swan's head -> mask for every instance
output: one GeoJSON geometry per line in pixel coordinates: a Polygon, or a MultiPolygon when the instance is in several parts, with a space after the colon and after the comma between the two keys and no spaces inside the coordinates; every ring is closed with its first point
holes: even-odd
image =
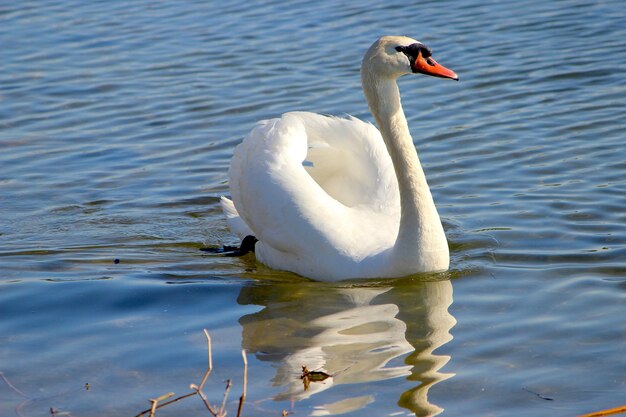
{"type": "Polygon", "coordinates": [[[394,78],[407,74],[416,73],[428,75],[436,77],[458,80],[457,74],[453,71],[439,64],[433,59],[431,50],[427,46],[420,42],[410,38],[401,36],[384,36],[379,39],[369,48],[364,57],[362,64],[362,71],[379,77],[394,78]]]}

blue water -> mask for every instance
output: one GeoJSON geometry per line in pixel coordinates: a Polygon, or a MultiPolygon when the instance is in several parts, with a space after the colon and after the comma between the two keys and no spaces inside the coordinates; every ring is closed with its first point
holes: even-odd
{"type": "MultiPolygon", "coordinates": [[[[573,416],[626,404],[626,150],[626,81],[626,8],[620,0],[597,2],[524,0],[520,1],[335,2],[151,1],[55,1],[5,2],[0,8],[0,370],[0,416],[68,416],[133,416],[149,407],[148,399],[172,391],[182,395],[201,379],[206,367],[205,327],[213,337],[214,369],[205,390],[213,403],[220,403],[225,379],[234,379],[228,413],[235,416],[243,372],[240,349],[248,350],[249,380],[244,416],[280,416],[282,409],[301,415],[573,416]],[[359,65],[362,54],[379,35],[404,33],[429,45],[438,61],[460,74],[460,83],[410,76],[400,82],[405,111],[451,246],[452,270],[448,273],[358,284],[323,284],[264,268],[251,258],[224,258],[199,251],[201,247],[237,243],[220,213],[219,196],[228,194],[227,171],[233,148],[257,121],[297,109],[371,119],[360,90],[359,65]],[[333,375],[304,389],[300,378],[302,365],[333,375]]],[[[157,416],[209,415],[197,397],[158,410],[157,416]]]]}

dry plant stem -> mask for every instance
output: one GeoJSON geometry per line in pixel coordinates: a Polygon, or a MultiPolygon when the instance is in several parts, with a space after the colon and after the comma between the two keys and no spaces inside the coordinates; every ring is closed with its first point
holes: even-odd
{"type": "MultiPolygon", "coordinates": [[[[159,404],[154,410],[159,409],[168,405],[174,403],[191,396],[197,395],[197,392],[192,392],[178,397],[169,401],[162,403],[159,404]]],[[[135,417],[140,417],[151,412],[151,409],[147,409],[136,415],[135,417]]]]}
{"type": "Polygon", "coordinates": [[[209,332],[205,329],[203,329],[205,335],[207,340],[208,362],[208,368],[200,384],[199,385],[199,389],[201,390],[206,382],[212,370],[212,357],[211,338],[209,332]]]}
{"type": "MultiPolygon", "coordinates": [[[[215,417],[226,417],[226,403],[232,384],[228,379],[223,399],[220,409],[216,410],[209,402],[202,389],[212,371],[212,354],[211,339],[208,332],[205,328],[204,331],[207,340],[208,362],[208,366],[200,385],[190,384],[190,388],[193,392],[183,395],[169,401],[161,403],[165,399],[172,397],[175,393],[169,393],[155,399],[149,399],[152,404],[151,408],[136,415],[135,417],[141,417],[147,414],[151,417],[155,417],[156,410],[160,408],[194,395],[199,395],[208,411],[215,417]]],[[[243,386],[242,394],[239,401],[237,417],[241,417],[241,414],[247,391],[247,372],[248,364],[245,350],[241,350],[244,365],[243,386]]],[[[8,385],[21,395],[24,395],[9,383],[4,376],[0,372],[0,375],[8,385]]],[[[284,411],[282,415],[286,415],[284,411]]]]}
{"type": "Polygon", "coordinates": [[[3,372],[0,372],[0,377],[5,383],[8,386],[16,393],[24,399],[21,403],[16,406],[15,409],[16,414],[20,417],[24,417],[21,411],[23,407],[24,407],[32,401],[29,397],[13,385],[6,377],[3,372]]]}
{"type": "Polygon", "coordinates": [[[140,417],[146,414],[150,413],[150,417],[153,417],[155,410],[183,399],[194,395],[198,395],[201,397],[207,408],[214,416],[216,413],[210,405],[204,394],[201,390],[208,378],[212,370],[212,356],[211,339],[208,331],[204,328],[204,333],[207,340],[208,362],[208,367],[199,386],[191,383],[190,387],[194,392],[178,397],[170,401],[155,406],[153,402],[153,407],[138,414],[134,417],[140,417]]]}
{"type": "Polygon", "coordinates": [[[26,399],[20,403],[15,409],[16,414],[20,417],[26,417],[22,412],[22,408],[24,407],[32,401],[31,399],[26,399]]]}
{"type": "Polygon", "coordinates": [[[154,417],[157,406],[160,401],[167,399],[175,395],[171,392],[166,394],[165,394],[155,399],[149,399],[152,404],[150,411],[150,417],[154,417]]]}
{"type": "Polygon", "coordinates": [[[219,416],[225,416],[225,409],[226,403],[232,384],[231,380],[227,380],[226,388],[224,394],[222,403],[219,412],[219,416]]]}
{"type": "Polygon", "coordinates": [[[24,398],[28,398],[27,395],[26,395],[13,385],[5,376],[3,372],[0,372],[0,376],[7,386],[8,386],[15,392],[19,395],[24,398]]]}
{"type": "Polygon", "coordinates": [[[626,413],[626,406],[622,406],[614,408],[603,410],[583,415],[579,416],[582,417],[601,417],[613,415],[618,414],[626,413]]]}
{"type": "Polygon", "coordinates": [[[202,391],[200,387],[194,384],[190,384],[190,388],[196,391],[196,392],[201,398],[207,409],[213,416],[218,417],[218,412],[213,409],[208,400],[206,396],[202,391]]]}
{"type": "Polygon", "coordinates": [[[242,407],[243,409],[243,404],[245,400],[247,391],[247,366],[248,368],[247,358],[246,354],[245,349],[242,349],[242,358],[244,366],[243,383],[242,395],[240,396],[237,414],[237,417],[241,417],[242,407]]]}
{"type": "Polygon", "coordinates": [[[208,362],[208,367],[202,380],[200,384],[197,386],[191,383],[190,388],[195,390],[202,400],[209,412],[216,417],[218,416],[218,412],[213,409],[208,400],[206,396],[202,391],[202,389],[212,371],[212,353],[211,338],[209,332],[205,329],[203,329],[205,336],[207,340],[208,362]]]}

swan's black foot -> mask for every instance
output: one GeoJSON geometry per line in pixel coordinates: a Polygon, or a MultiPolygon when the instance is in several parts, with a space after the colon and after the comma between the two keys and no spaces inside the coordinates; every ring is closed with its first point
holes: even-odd
{"type": "Polygon", "coordinates": [[[243,256],[251,252],[255,252],[255,245],[258,241],[255,236],[249,235],[242,240],[240,247],[230,246],[224,246],[221,248],[201,248],[200,250],[207,252],[220,254],[224,254],[224,256],[235,257],[243,256]]]}
{"type": "Polygon", "coordinates": [[[240,247],[235,252],[227,253],[226,256],[242,256],[248,254],[246,253],[255,252],[255,246],[258,241],[258,239],[252,235],[248,235],[243,239],[240,247]]]}

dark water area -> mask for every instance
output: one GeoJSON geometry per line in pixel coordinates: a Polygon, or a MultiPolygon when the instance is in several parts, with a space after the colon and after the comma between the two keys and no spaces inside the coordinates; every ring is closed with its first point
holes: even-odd
{"type": "MultiPolygon", "coordinates": [[[[16,1],[0,5],[0,351],[0,416],[56,416],[132,416],[149,407],[148,399],[173,391],[181,395],[201,379],[206,368],[205,327],[212,334],[214,369],[204,391],[219,404],[226,379],[234,380],[228,414],[235,415],[243,371],[240,349],[248,351],[248,395],[243,416],[279,416],[284,409],[297,415],[398,416],[574,416],[626,404],[626,122],[626,8],[623,2],[537,1],[338,2],[96,1],[16,1]],[[404,34],[428,44],[440,62],[460,74],[460,83],[406,76],[400,83],[405,111],[451,246],[452,269],[446,274],[418,275],[398,280],[321,284],[256,264],[253,257],[227,258],[199,251],[200,247],[238,244],[222,216],[218,197],[228,195],[227,170],[233,149],[256,122],[294,109],[371,119],[360,89],[359,67],[362,54],[379,35],[404,34]],[[305,389],[300,378],[302,365],[332,376],[305,389]]],[[[191,398],[158,411],[157,416],[209,415],[199,398],[191,398]]]]}

